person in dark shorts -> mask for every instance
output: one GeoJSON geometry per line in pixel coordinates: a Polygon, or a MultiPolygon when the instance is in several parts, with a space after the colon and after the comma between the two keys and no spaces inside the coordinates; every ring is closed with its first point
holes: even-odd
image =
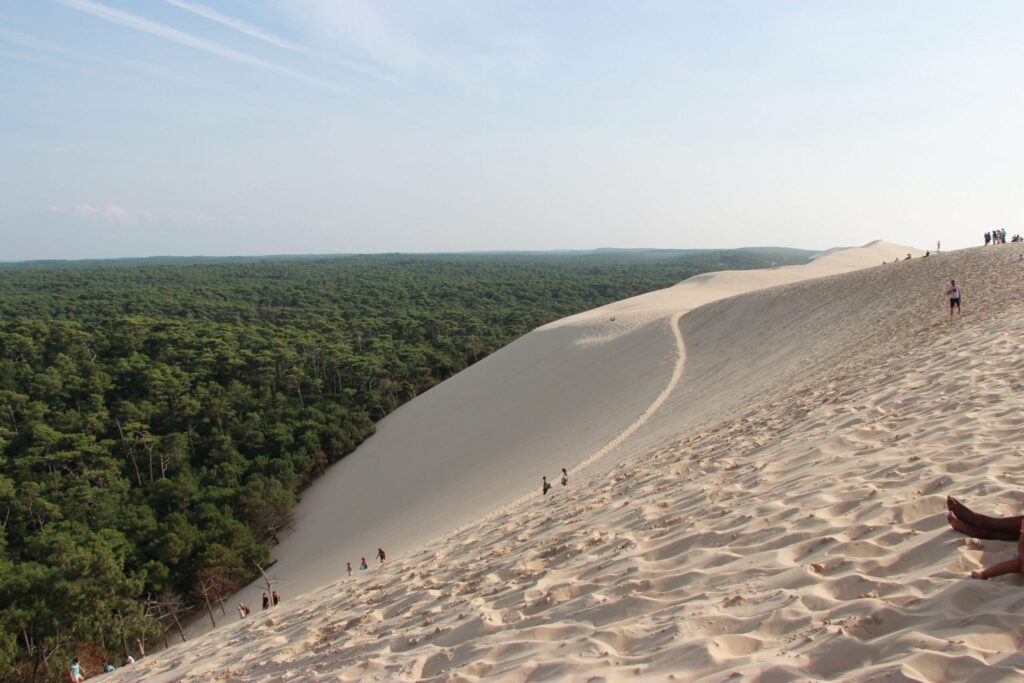
{"type": "Polygon", "coordinates": [[[553,486],[547,481],[546,476],[542,476],[542,495],[546,495],[546,494],[553,486]]]}
{"type": "Polygon", "coordinates": [[[568,474],[566,469],[562,467],[561,484],[562,486],[566,486],[568,482],[568,474]]]}
{"type": "Polygon", "coordinates": [[[378,548],[378,551],[377,556],[379,560],[380,564],[382,564],[385,562],[386,556],[385,552],[382,548],[378,548]]]}
{"type": "Polygon", "coordinates": [[[270,604],[270,599],[267,593],[263,591],[262,598],[262,608],[265,610],[269,608],[270,604]]]}
{"type": "Polygon", "coordinates": [[[956,285],[955,280],[951,280],[950,285],[947,289],[946,294],[949,299],[950,309],[950,320],[953,316],[954,307],[956,309],[957,315],[961,315],[961,293],[960,288],[956,285]]]}

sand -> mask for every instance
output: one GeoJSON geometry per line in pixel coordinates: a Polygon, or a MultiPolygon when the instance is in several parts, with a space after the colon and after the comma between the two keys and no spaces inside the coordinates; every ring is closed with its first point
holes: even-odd
{"type": "Polygon", "coordinates": [[[1023,245],[988,247],[875,266],[909,250],[877,242],[864,248],[833,253],[808,266],[709,275],[543,327],[402,408],[383,423],[377,435],[306,493],[296,531],[277,549],[286,602],[146,658],[108,680],[708,680],[1017,680],[1024,671],[1018,610],[1024,603],[1019,576],[981,582],[963,578],[969,570],[1010,556],[1010,543],[968,540],[948,528],[943,512],[947,493],[991,514],[1017,514],[1024,499],[1018,465],[1024,452],[1023,245]],[[379,544],[390,550],[387,564],[349,579],[343,561],[371,556],[379,544]],[[964,316],[948,322],[942,290],[952,276],[964,287],[964,316]],[[540,473],[556,478],[559,466],[572,467],[570,486],[539,496],[540,473]],[[352,532],[346,509],[365,523],[359,540],[341,538],[352,532]]]}

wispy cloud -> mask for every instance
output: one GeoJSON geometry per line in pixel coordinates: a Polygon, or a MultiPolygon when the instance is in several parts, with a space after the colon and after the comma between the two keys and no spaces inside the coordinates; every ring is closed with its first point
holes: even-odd
{"type": "Polygon", "coordinates": [[[31,35],[0,28],[0,44],[11,44],[29,52],[3,52],[9,58],[48,66],[95,78],[108,79],[114,69],[125,71],[148,80],[158,79],[168,83],[222,94],[225,90],[225,85],[211,81],[198,80],[179,71],[166,68],[158,64],[139,59],[112,59],[83,51],[69,49],[61,45],[40,39],[31,35]]]}
{"type": "Polygon", "coordinates": [[[225,59],[289,77],[302,82],[320,87],[334,87],[330,82],[228,47],[220,44],[141,17],[136,15],[89,0],[54,0],[60,4],[110,22],[152,35],[194,49],[216,55],[225,59]]]}
{"type": "Polygon", "coordinates": [[[141,216],[137,213],[111,203],[103,205],[97,205],[85,203],[69,207],[55,206],[48,207],[49,212],[72,216],[77,219],[99,224],[107,224],[127,226],[137,225],[141,220],[141,216]]]}
{"type": "Polygon", "coordinates": [[[383,73],[371,66],[350,60],[336,58],[310,49],[304,46],[264,30],[240,19],[222,14],[204,5],[183,0],[165,0],[168,4],[231,28],[248,36],[286,50],[292,51],[314,59],[339,65],[356,72],[369,75],[387,80],[394,80],[392,76],[383,73]]]}
{"type": "Polygon", "coordinates": [[[212,217],[203,211],[174,209],[129,209],[113,203],[82,203],[71,206],[54,205],[47,207],[47,211],[98,225],[135,226],[150,225],[191,226],[196,227],[209,226],[214,222],[212,217]]]}

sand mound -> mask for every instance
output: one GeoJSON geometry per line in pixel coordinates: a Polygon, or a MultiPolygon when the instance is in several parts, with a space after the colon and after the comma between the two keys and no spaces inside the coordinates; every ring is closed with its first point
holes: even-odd
{"type": "MultiPolygon", "coordinates": [[[[951,492],[994,514],[1016,513],[1024,500],[1016,465],[1024,450],[1022,402],[1024,247],[1006,245],[857,270],[840,251],[805,267],[840,274],[806,282],[782,269],[756,275],[781,285],[726,299],[741,274],[715,275],[559,322],[516,342],[543,365],[545,351],[564,363],[582,355],[604,365],[573,367],[573,372],[616,378],[590,387],[628,402],[618,408],[604,395],[593,404],[619,420],[611,426],[589,419],[590,397],[574,397],[579,422],[559,423],[577,461],[593,461],[564,488],[511,503],[521,491],[513,479],[489,503],[503,514],[477,514],[476,521],[351,580],[331,566],[335,582],[284,604],[133,665],[132,680],[418,680],[649,679],[770,680],[1010,680],[1021,676],[1018,578],[976,583],[962,578],[965,571],[1009,554],[1005,542],[967,542],[944,525],[943,498],[951,492]],[[965,315],[951,323],[945,319],[943,285],[952,275],[964,286],[965,315]],[[681,315],[699,290],[718,301],[681,315]],[[644,358],[629,370],[617,370],[622,355],[644,358]],[[603,449],[629,428],[629,438],[603,449]],[[668,293],[683,292],[674,309],[668,293]]],[[[542,374],[517,366],[515,344],[494,357],[489,372],[528,377],[515,390],[526,391],[542,374]]],[[[503,413],[524,438],[555,444],[549,434],[534,435],[517,414],[503,413]]],[[[553,476],[564,452],[522,464],[553,476]]],[[[453,526],[465,512],[461,495],[449,498],[453,526]]],[[[479,468],[498,466],[483,452],[479,468]]],[[[893,256],[904,249],[875,244],[893,256]]],[[[366,470],[378,480],[390,470],[366,470]]]]}

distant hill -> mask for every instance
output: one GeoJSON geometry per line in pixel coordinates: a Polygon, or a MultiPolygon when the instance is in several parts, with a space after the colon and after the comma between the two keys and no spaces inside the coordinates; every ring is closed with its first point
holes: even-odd
{"type": "Polygon", "coordinates": [[[588,259],[596,261],[611,260],[619,262],[638,261],[663,261],[696,256],[739,254],[755,255],[761,258],[788,264],[800,263],[815,257],[819,252],[783,247],[744,247],[733,249],[705,249],[601,248],[589,250],[447,252],[425,253],[337,254],[295,254],[244,256],[163,256],[68,260],[55,259],[0,262],[0,269],[36,268],[53,269],[61,268],[171,266],[214,264],[237,264],[267,262],[298,262],[367,259],[392,259],[399,257],[428,260],[435,259],[450,259],[513,258],[520,257],[557,259],[561,258],[588,259]]]}

